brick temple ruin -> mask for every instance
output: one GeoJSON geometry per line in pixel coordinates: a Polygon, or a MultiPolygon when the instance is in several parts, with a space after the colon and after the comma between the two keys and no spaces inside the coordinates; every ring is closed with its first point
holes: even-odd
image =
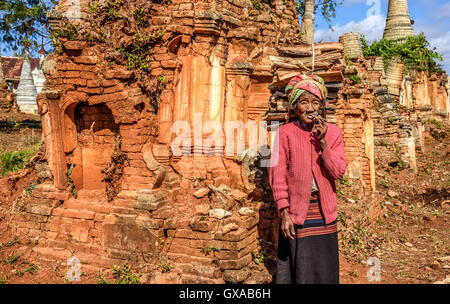
{"type": "MultiPolygon", "coordinates": [[[[205,131],[182,148],[183,155],[174,155],[170,145],[179,134],[171,130],[175,122],[186,122],[192,130],[199,127],[198,120],[222,126],[229,122],[254,122],[256,128],[267,128],[267,136],[257,137],[260,155],[266,145],[271,146],[277,127],[285,122],[287,100],[282,89],[295,74],[313,71],[324,78],[330,95],[327,120],[340,126],[343,130],[348,168],[346,175],[366,194],[375,190],[375,164],[379,153],[392,156],[392,162],[402,161],[415,167],[415,150],[423,147],[423,120],[432,118],[449,122],[449,83],[446,75],[418,73],[391,77],[388,72],[397,66],[388,67],[385,73],[381,57],[363,58],[356,34],[345,34],[338,43],[301,44],[299,24],[293,1],[276,0],[256,6],[247,0],[197,1],[106,1],[117,13],[107,16],[100,3],[81,0],[80,20],[75,20],[77,33],[68,34],[70,28],[64,17],[69,8],[66,1],[62,0],[50,15],[53,32],[60,32],[58,50],[48,55],[42,67],[47,80],[37,100],[42,121],[45,154],[39,165],[41,182],[31,194],[20,201],[22,211],[14,215],[12,229],[35,240],[34,251],[42,257],[62,261],[76,255],[84,267],[109,268],[126,260],[140,266],[141,271],[150,273],[156,264],[168,263],[178,271],[151,276],[150,282],[184,282],[221,283],[225,282],[266,283],[272,280],[269,265],[254,262],[255,257],[276,248],[279,224],[267,180],[267,168],[260,166],[261,156],[239,153],[237,147],[227,148],[228,141],[205,145],[213,130],[205,131]],[[131,56],[127,57],[138,34],[155,38],[150,50],[151,60],[139,69],[130,65],[131,56]],[[360,81],[351,80],[349,75],[357,75],[360,81]]],[[[252,136],[246,133],[246,149],[252,136]]]]}

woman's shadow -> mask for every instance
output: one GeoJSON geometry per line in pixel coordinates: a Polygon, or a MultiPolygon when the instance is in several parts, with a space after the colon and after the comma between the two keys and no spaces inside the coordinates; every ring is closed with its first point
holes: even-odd
{"type": "Polygon", "coordinates": [[[269,272],[272,277],[272,281],[269,283],[274,283],[275,279],[278,243],[279,233],[280,219],[278,215],[277,209],[273,199],[272,191],[269,182],[269,172],[270,168],[266,166],[261,166],[261,164],[264,159],[260,158],[255,164],[256,169],[255,180],[256,189],[248,196],[255,202],[261,202],[261,206],[259,209],[258,238],[260,250],[252,255],[254,255],[254,260],[257,259],[259,263],[263,263],[265,269],[269,272]]]}

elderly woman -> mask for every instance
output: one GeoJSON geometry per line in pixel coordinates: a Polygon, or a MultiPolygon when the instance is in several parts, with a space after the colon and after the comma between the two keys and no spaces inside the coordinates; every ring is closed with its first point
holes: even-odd
{"type": "Polygon", "coordinates": [[[341,178],[346,170],[342,132],[338,126],[324,121],[327,90],[322,79],[314,75],[298,75],[291,80],[286,88],[290,103],[299,117],[297,121],[290,122],[280,127],[275,142],[269,179],[281,221],[277,260],[276,283],[283,284],[328,283],[339,283],[339,269],[337,227],[337,202],[335,180],[341,178]]]}

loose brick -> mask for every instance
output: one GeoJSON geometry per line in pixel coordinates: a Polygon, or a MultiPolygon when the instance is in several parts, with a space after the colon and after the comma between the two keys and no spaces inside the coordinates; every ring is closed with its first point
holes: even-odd
{"type": "Polygon", "coordinates": [[[63,73],[62,74],[61,76],[65,78],[79,78],[80,76],[80,71],[67,71],[63,73]]]}
{"type": "Polygon", "coordinates": [[[185,26],[172,24],[168,26],[167,25],[166,31],[169,32],[174,32],[188,35],[192,35],[193,33],[193,28],[189,26],[185,26]]]}
{"type": "Polygon", "coordinates": [[[89,234],[89,230],[91,227],[90,223],[89,223],[85,221],[77,221],[72,224],[71,229],[71,234],[72,238],[80,242],[87,242],[89,234]]]}
{"type": "Polygon", "coordinates": [[[181,3],[178,8],[180,10],[192,10],[193,8],[193,3],[181,3]]]}
{"type": "Polygon", "coordinates": [[[162,75],[163,71],[163,69],[161,68],[155,68],[157,69],[153,69],[151,72],[151,75],[156,76],[162,75]]]}
{"type": "Polygon", "coordinates": [[[95,80],[88,80],[87,82],[87,86],[90,88],[96,88],[101,86],[101,84],[99,80],[97,79],[93,79],[95,80]]]}
{"type": "Polygon", "coordinates": [[[104,88],[108,87],[111,87],[116,85],[120,83],[120,81],[116,79],[105,79],[101,81],[101,86],[106,87],[104,88]]]}
{"type": "Polygon", "coordinates": [[[252,260],[252,254],[250,253],[241,258],[236,260],[219,260],[219,267],[223,270],[231,269],[235,269],[237,270],[242,268],[248,265],[252,260]]]}
{"type": "Polygon", "coordinates": [[[201,231],[203,232],[212,231],[216,229],[218,225],[217,221],[211,221],[213,220],[205,221],[193,220],[190,224],[191,229],[194,231],[201,231]]]}
{"type": "Polygon", "coordinates": [[[89,219],[94,219],[95,213],[90,211],[79,210],[69,209],[63,209],[62,216],[71,218],[84,219],[91,220],[89,219]]]}
{"type": "Polygon", "coordinates": [[[241,258],[245,255],[256,251],[258,247],[258,240],[254,239],[253,242],[247,245],[240,250],[227,250],[222,248],[225,248],[225,244],[221,243],[223,244],[220,252],[215,252],[215,256],[219,259],[228,260],[236,260],[241,258]]]}
{"type": "Polygon", "coordinates": [[[164,68],[168,68],[172,69],[176,68],[177,64],[178,63],[174,60],[163,60],[165,61],[161,61],[161,66],[164,68]]]}
{"type": "Polygon", "coordinates": [[[210,232],[201,232],[197,231],[193,232],[192,230],[188,229],[177,229],[175,230],[170,230],[168,231],[168,235],[169,237],[173,237],[191,239],[209,240],[213,240],[214,238],[214,234],[210,232]]]}
{"type": "Polygon", "coordinates": [[[86,42],[82,41],[68,41],[63,44],[63,48],[70,51],[80,51],[86,48],[86,42]]]}
{"type": "Polygon", "coordinates": [[[139,209],[143,209],[151,211],[155,210],[162,207],[167,202],[167,198],[165,194],[161,192],[154,192],[150,191],[150,193],[147,193],[143,191],[139,192],[138,193],[137,202],[136,202],[134,207],[139,209]]]}
{"type": "Polygon", "coordinates": [[[103,93],[103,89],[99,87],[89,87],[89,84],[87,88],[83,87],[78,88],[78,91],[86,93],[92,95],[98,95],[103,93]]]}
{"type": "Polygon", "coordinates": [[[60,65],[59,68],[60,70],[71,71],[91,71],[92,69],[92,67],[90,66],[78,64],[71,63],[67,63],[67,64],[60,65]]]}
{"type": "Polygon", "coordinates": [[[94,65],[96,64],[98,59],[97,56],[79,56],[74,58],[75,63],[90,65],[94,65]]]}
{"type": "Polygon", "coordinates": [[[123,84],[118,84],[118,85],[110,87],[105,88],[104,90],[104,94],[107,94],[119,92],[124,90],[125,88],[123,84]]]}
{"type": "Polygon", "coordinates": [[[78,85],[81,86],[85,86],[87,85],[87,81],[85,79],[77,78],[65,78],[63,81],[63,83],[68,84],[78,85]]]}
{"type": "Polygon", "coordinates": [[[84,71],[80,73],[80,77],[83,79],[91,80],[95,79],[99,78],[98,77],[97,73],[93,72],[90,72],[84,71]]]}
{"type": "Polygon", "coordinates": [[[230,250],[235,250],[237,251],[241,250],[247,246],[248,246],[257,239],[258,236],[257,227],[254,227],[251,234],[246,238],[238,242],[230,241],[221,241],[222,247],[223,249],[230,250]]]}
{"type": "Polygon", "coordinates": [[[238,283],[242,282],[246,280],[250,274],[249,270],[247,269],[241,269],[239,270],[228,270],[224,271],[223,276],[224,280],[228,282],[233,282],[238,283]]]}
{"type": "Polygon", "coordinates": [[[150,218],[147,216],[138,216],[136,219],[136,224],[139,226],[149,229],[158,229],[162,227],[164,221],[161,219],[156,219],[150,218]]]}
{"type": "Polygon", "coordinates": [[[135,74],[134,71],[124,70],[110,70],[112,71],[107,71],[104,75],[106,79],[116,79],[127,80],[133,78],[134,78],[135,74]]]}
{"type": "Polygon", "coordinates": [[[41,223],[33,222],[16,221],[17,225],[17,227],[25,228],[30,229],[40,229],[41,225],[41,223]]]}
{"type": "Polygon", "coordinates": [[[49,198],[59,200],[65,201],[69,199],[71,197],[71,193],[63,191],[64,192],[51,192],[46,196],[49,198]]]}
{"type": "Polygon", "coordinates": [[[46,216],[35,214],[28,214],[27,217],[29,221],[31,221],[41,223],[46,223],[48,220],[48,216],[46,216]]]}
{"type": "Polygon", "coordinates": [[[89,105],[94,105],[98,104],[103,103],[114,101],[126,100],[127,98],[127,93],[125,92],[117,92],[119,93],[107,94],[92,96],[89,99],[89,105]]]}
{"type": "Polygon", "coordinates": [[[154,16],[152,19],[152,24],[157,25],[165,25],[170,24],[171,20],[171,18],[170,17],[166,17],[154,16]]]}
{"type": "Polygon", "coordinates": [[[52,208],[49,207],[44,205],[35,205],[31,204],[27,206],[28,212],[30,213],[47,216],[47,215],[51,215],[52,211],[52,208]]]}
{"type": "Polygon", "coordinates": [[[173,17],[176,18],[187,18],[191,20],[194,20],[192,19],[195,15],[195,11],[191,10],[186,10],[182,11],[174,11],[173,13],[173,17]]]}

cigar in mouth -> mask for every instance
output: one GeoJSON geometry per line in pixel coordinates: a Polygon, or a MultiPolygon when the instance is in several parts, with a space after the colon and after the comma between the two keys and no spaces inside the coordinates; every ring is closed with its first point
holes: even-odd
{"type": "Polygon", "coordinates": [[[316,111],[312,114],[308,115],[308,118],[317,120],[324,121],[325,119],[316,111]]]}

